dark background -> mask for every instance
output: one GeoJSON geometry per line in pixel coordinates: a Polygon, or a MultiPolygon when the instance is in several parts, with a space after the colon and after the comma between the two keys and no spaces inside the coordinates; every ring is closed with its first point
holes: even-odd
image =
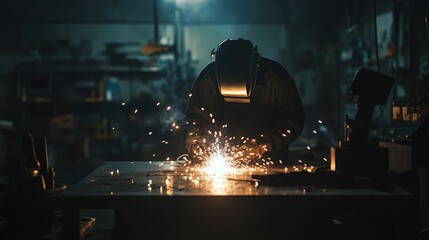
{"type": "MultiPolygon", "coordinates": [[[[394,106],[427,104],[427,94],[421,88],[424,77],[429,73],[429,40],[424,18],[429,4],[427,0],[302,0],[298,1],[286,0],[182,0],[120,1],[116,0],[30,1],[19,0],[0,3],[0,168],[4,173],[16,167],[22,154],[21,138],[24,133],[47,137],[50,164],[56,168],[58,180],[71,186],[105,161],[173,160],[184,152],[181,129],[184,125],[183,112],[186,106],[188,91],[201,69],[210,62],[210,51],[226,38],[245,38],[257,45],[261,54],[282,63],[295,80],[304,103],[307,118],[303,134],[290,148],[294,150],[311,149],[323,154],[316,156],[330,158],[326,151],[343,139],[343,123],[345,114],[353,118],[357,109],[355,103],[346,97],[354,75],[359,68],[365,67],[393,77],[396,81],[384,107],[376,108],[370,137],[409,141],[409,137],[417,128],[422,119],[396,122],[391,112],[394,106]],[[147,56],[141,49],[151,42],[169,46],[170,51],[147,56]]],[[[3,184],[8,185],[8,176],[4,174],[1,179],[3,184]]]]}

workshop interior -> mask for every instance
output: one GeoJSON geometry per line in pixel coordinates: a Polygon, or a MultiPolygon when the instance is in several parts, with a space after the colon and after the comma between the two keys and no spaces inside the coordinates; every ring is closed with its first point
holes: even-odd
{"type": "Polygon", "coordinates": [[[304,235],[279,230],[291,226],[318,239],[429,239],[429,2],[425,0],[234,0],[105,0],[29,1],[2,1],[0,8],[0,127],[0,239],[125,239],[194,237],[197,232],[204,239],[274,238],[279,235],[286,239],[306,239],[304,235]],[[285,161],[261,163],[250,175],[226,177],[228,186],[225,190],[203,177],[196,182],[188,173],[184,135],[186,126],[185,113],[193,84],[205,66],[213,61],[216,48],[225,40],[241,38],[252,41],[261,56],[277,61],[286,69],[296,84],[305,112],[303,133],[290,145],[285,161]],[[257,204],[255,217],[245,209],[257,204]],[[293,207],[307,211],[281,210],[293,207]],[[239,228],[250,230],[236,235],[239,228]],[[258,224],[243,218],[253,218],[258,224]],[[171,169],[164,166],[171,163],[171,169]]]}

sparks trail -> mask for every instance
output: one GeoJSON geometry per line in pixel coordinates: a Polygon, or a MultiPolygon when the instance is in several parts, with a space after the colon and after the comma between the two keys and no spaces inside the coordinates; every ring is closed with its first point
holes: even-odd
{"type": "MultiPolygon", "coordinates": [[[[251,139],[243,136],[239,137],[236,136],[230,137],[224,134],[223,130],[227,129],[228,125],[221,125],[221,130],[214,131],[215,127],[213,129],[205,131],[205,136],[203,144],[207,147],[201,147],[194,153],[197,160],[196,167],[201,170],[205,170],[212,173],[216,171],[221,172],[234,172],[242,170],[262,171],[266,171],[270,166],[278,164],[283,165],[283,161],[279,160],[275,162],[269,158],[265,159],[260,155],[256,155],[246,152],[246,147],[242,148],[242,146],[246,144],[246,142],[255,141],[255,139],[251,139]]],[[[302,162],[300,159],[297,164],[294,166],[285,167],[285,172],[295,172],[300,171],[315,172],[317,168],[302,162]]],[[[212,113],[207,113],[213,126],[216,121],[212,113]]],[[[285,137],[292,132],[288,128],[281,136],[285,137]]],[[[312,146],[308,145],[305,148],[310,151],[312,146]]],[[[201,111],[206,111],[205,107],[201,107],[201,111]]],[[[317,123],[322,125],[322,121],[318,120],[317,123]]],[[[196,122],[192,122],[191,125],[198,125],[196,122]]],[[[323,158],[323,162],[327,162],[327,158],[323,158]]],[[[317,131],[313,131],[314,135],[318,133],[317,131]]]]}
{"type": "MultiPolygon", "coordinates": [[[[271,165],[279,164],[283,165],[282,159],[275,162],[268,158],[266,159],[261,156],[254,156],[245,152],[246,148],[239,148],[248,142],[256,140],[241,136],[227,136],[225,133],[229,125],[225,124],[220,126],[220,130],[214,130],[219,128],[219,124],[214,117],[212,113],[207,112],[207,108],[201,107],[201,111],[206,113],[209,117],[210,125],[214,127],[204,133],[208,136],[204,139],[206,148],[200,148],[195,154],[197,161],[194,167],[212,172],[232,172],[245,169],[248,170],[255,170],[264,171],[271,165]]],[[[168,129],[167,134],[173,134],[182,129],[180,121],[175,113],[174,109],[171,105],[163,104],[159,101],[154,104],[156,109],[164,116],[169,116],[167,122],[168,129]]],[[[315,167],[306,165],[301,162],[298,165],[287,168],[286,172],[297,171],[315,171],[315,167]]],[[[146,134],[153,137],[159,134],[159,130],[156,134],[152,129],[148,129],[146,134]]],[[[159,144],[165,148],[170,142],[164,138],[159,144]]],[[[281,136],[286,138],[291,132],[288,128],[281,136]]],[[[185,125],[197,125],[197,122],[186,122],[185,125]]],[[[137,107],[130,110],[135,114],[138,112],[137,107]]],[[[170,156],[166,156],[167,162],[174,158],[170,156]]],[[[158,157],[158,154],[152,153],[152,158],[158,157]]],[[[322,120],[318,120],[317,124],[323,124],[322,120]]],[[[307,150],[311,150],[311,146],[307,146],[307,150]]],[[[314,135],[319,131],[313,130],[314,135]]],[[[124,103],[120,104],[124,106],[128,104],[124,103]]],[[[326,157],[322,161],[327,162],[326,157]]],[[[189,97],[193,96],[190,93],[189,97]]]]}

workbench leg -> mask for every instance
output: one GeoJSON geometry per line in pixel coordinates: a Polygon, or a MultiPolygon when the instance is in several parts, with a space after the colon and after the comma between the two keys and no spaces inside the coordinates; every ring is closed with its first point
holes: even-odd
{"type": "Polygon", "coordinates": [[[116,240],[119,239],[125,239],[127,234],[129,234],[129,231],[130,229],[127,229],[127,223],[133,220],[128,217],[127,216],[127,210],[124,208],[119,207],[115,209],[115,223],[113,235],[114,237],[112,238],[116,240]]]}
{"type": "Polygon", "coordinates": [[[62,240],[79,240],[80,238],[80,210],[77,208],[66,208],[68,209],[63,209],[62,216],[62,240]]]}

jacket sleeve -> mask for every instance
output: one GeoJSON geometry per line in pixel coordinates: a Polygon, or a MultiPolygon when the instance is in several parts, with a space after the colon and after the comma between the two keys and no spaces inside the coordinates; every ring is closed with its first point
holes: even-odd
{"type": "Polygon", "coordinates": [[[271,150],[274,151],[288,146],[294,142],[301,134],[304,126],[305,117],[304,110],[300,95],[294,81],[287,71],[280,64],[276,64],[272,71],[267,71],[265,78],[269,78],[272,82],[274,102],[275,103],[273,117],[275,119],[271,125],[264,129],[262,134],[266,139],[264,140],[270,142],[272,146],[271,150]]]}
{"type": "Polygon", "coordinates": [[[210,64],[204,68],[193,84],[193,85],[189,94],[188,105],[187,109],[185,111],[186,121],[185,134],[187,134],[191,131],[201,133],[206,131],[213,124],[215,104],[217,95],[216,90],[213,79],[214,64],[210,64]]]}

